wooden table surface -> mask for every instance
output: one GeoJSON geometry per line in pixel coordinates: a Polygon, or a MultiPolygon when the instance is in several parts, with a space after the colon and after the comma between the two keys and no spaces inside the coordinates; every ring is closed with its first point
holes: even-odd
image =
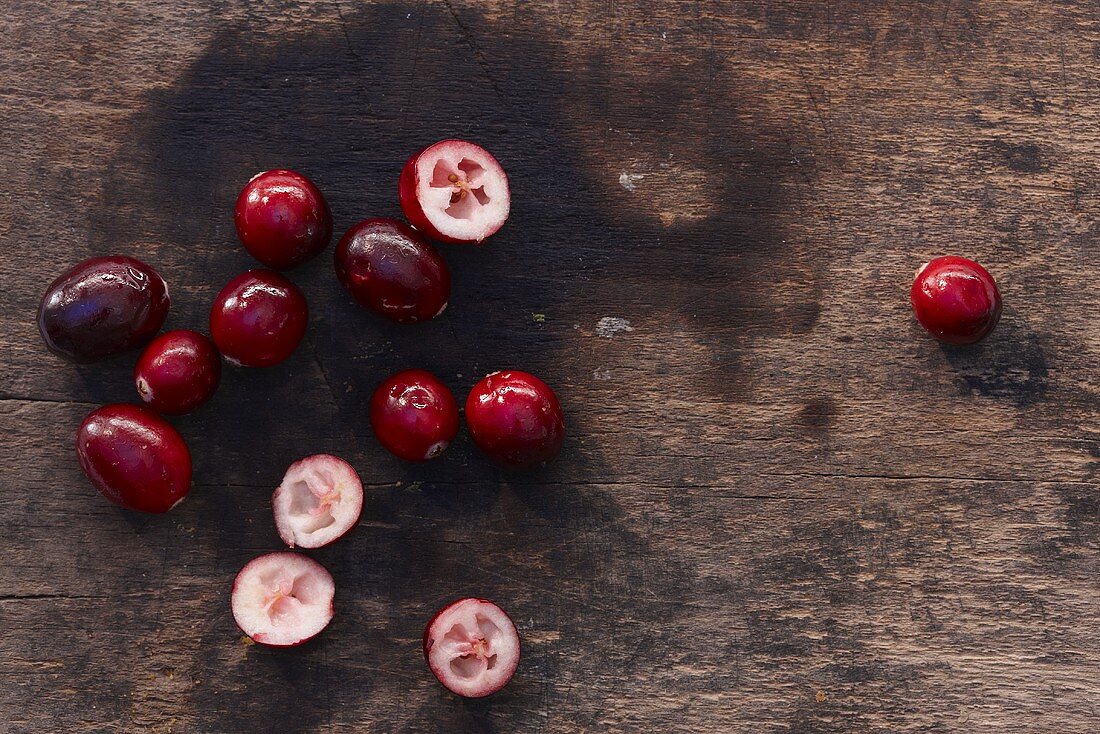
{"type": "Polygon", "coordinates": [[[0,23],[0,226],[3,242],[0,324],[0,729],[6,732],[1095,732],[1100,716],[1100,436],[1097,236],[1100,219],[1100,18],[1097,3],[1000,1],[550,2],[7,1],[0,23]],[[236,241],[230,211],[239,187],[256,171],[285,165],[313,176],[331,201],[338,233],[367,215],[397,216],[396,175],[411,150],[449,135],[477,140],[498,155],[512,177],[513,217],[485,247],[446,247],[456,286],[446,316],[422,325],[395,327],[356,307],[335,281],[329,253],[292,274],[311,302],[310,332],[293,359],[274,369],[229,372],[214,402],[177,423],[196,459],[190,499],[165,517],[119,511],[91,489],[74,460],[73,433],[84,415],[102,402],[133,401],[132,356],[80,368],[52,359],[37,336],[33,314],[46,283],[72,263],[96,254],[131,253],[158,267],[173,291],[169,328],[202,327],[215,292],[252,262],[236,241]],[[270,515],[270,494],[290,461],[317,451],[345,456],[369,484],[362,528],[343,542],[314,554],[337,578],[337,617],[318,641],[289,652],[245,644],[229,613],[229,582],[246,560],[280,546],[270,515]],[[514,476],[491,467],[463,435],[444,457],[421,467],[390,458],[373,439],[365,408],[375,385],[391,372],[414,365],[435,371],[460,395],[491,369],[518,367],[541,375],[561,395],[570,431],[561,457],[545,470],[514,476]],[[462,594],[491,597],[514,615],[525,656],[513,683],[489,700],[461,701],[437,685],[420,657],[420,631],[434,608],[462,594]],[[1006,302],[1003,322],[984,345],[942,349],[914,324],[906,294],[917,265],[945,252],[977,258],[997,276],[1006,302]]]}

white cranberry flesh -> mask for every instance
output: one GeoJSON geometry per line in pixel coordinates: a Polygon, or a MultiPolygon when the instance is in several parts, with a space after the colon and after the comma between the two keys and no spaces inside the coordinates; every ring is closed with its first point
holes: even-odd
{"type": "Polygon", "coordinates": [[[520,637],[510,617],[498,606],[487,599],[465,598],[454,602],[436,613],[425,629],[423,644],[425,657],[431,670],[442,685],[452,692],[463,697],[476,698],[487,696],[503,688],[512,678],[520,659],[520,637]]]}
{"type": "Polygon", "coordinates": [[[318,635],[330,622],[334,613],[333,601],[335,586],[331,574],[317,562],[300,554],[288,552],[276,552],[257,557],[243,567],[234,580],[231,602],[233,616],[240,629],[255,642],[274,647],[291,647],[300,645],[318,635]]]}
{"type": "Polygon", "coordinates": [[[337,457],[325,454],[318,454],[301,459],[289,467],[280,485],[274,492],[272,501],[275,524],[280,537],[289,547],[318,548],[337,541],[358,524],[363,504],[363,488],[358,474],[348,463],[337,457]]]}

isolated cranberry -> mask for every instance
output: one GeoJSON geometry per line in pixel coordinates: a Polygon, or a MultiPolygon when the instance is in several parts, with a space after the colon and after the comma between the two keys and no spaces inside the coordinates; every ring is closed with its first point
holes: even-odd
{"type": "Polygon", "coordinates": [[[272,497],[274,521],[280,537],[289,547],[318,548],[338,540],[358,524],[363,503],[363,488],[360,478],[352,466],[340,458],[324,453],[303,458],[290,466],[272,497]]]}
{"type": "Polygon", "coordinates": [[[74,362],[92,362],[145,343],[159,331],[168,313],[170,302],[165,281],[151,266],[131,257],[116,255],[90,259],[76,265],[53,281],[42,297],[37,316],[39,330],[48,348],[57,355],[74,362]]]}
{"type": "Polygon", "coordinates": [[[271,270],[255,269],[238,275],[223,288],[216,298],[210,314],[210,329],[213,340],[226,359],[238,365],[261,367],[278,364],[292,355],[304,335],[308,320],[308,307],[304,297],[296,286],[284,277],[271,270]]]}
{"type": "Polygon", "coordinates": [[[282,270],[293,268],[314,257],[326,248],[332,236],[332,216],[321,191],[305,176],[290,170],[275,169],[258,174],[249,181],[239,194],[235,209],[235,222],[239,238],[250,254],[266,266],[282,270]]]}
{"type": "Polygon", "coordinates": [[[445,310],[450,294],[451,281],[448,267],[438,251],[414,230],[401,222],[385,218],[373,218],[360,222],[349,230],[340,241],[334,254],[337,277],[357,302],[397,322],[412,322],[433,318],[445,310]]]}
{"type": "Polygon", "coordinates": [[[424,655],[431,671],[445,688],[461,696],[475,698],[487,696],[503,688],[512,678],[520,660],[521,648],[519,635],[513,622],[499,606],[485,599],[465,598],[456,601],[437,612],[427,624],[423,637],[424,655]]]}
{"type": "Polygon", "coordinates": [[[450,390],[434,375],[422,369],[412,369],[395,374],[382,383],[376,390],[371,401],[371,422],[376,436],[383,447],[400,458],[411,461],[424,461],[439,455],[450,445],[458,431],[458,406],[450,390]]]}
{"type": "Polygon", "coordinates": [[[137,391],[144,402],[158,413],[176,415],[186,413],[200,406],[212,397],[220,383],[221,361],[218,351],[208,338],[192,330],[174,330],[161,335],[152,341],[141,354],[135,367],[134,376],[137,391]]]}
{"type": "Polygon", "coordinates": [[[231,597],[231,609],[237,626],[254,642],[273,647],[291,647],[303,644],[323,631],[333,617],[335,584],[332,575],[316,561],[300,554],[289,552],[274,552],[257,557],[244,566],[234,580],[231,597]]]}
{"type": "Polygon", "coordinates": [[[530,468],[553,459],[559,452],[564,438],[565,428],[561,407],[553,391],[537,377],[523,371],[512,370],[491,373],[475,385],[467,398],[465,409],[466,420],[472,439],[483,451],[506,466],[518,469],[530,468]]]}
{"type": "Polygon", "coordinates": [[[475,144],[460,140],[444,140],[418,151],[404,165],[399,181],[399,200],[404,214],[412,225],[433,239],[454,244],[479,243],[499,230],[508,218],[510,207],[510,193],[507,175],[497,160],[486,150],[475,144]]]}
{"type": "Polygon", "coordinates": [[[985,268],[970,259],[954,256],[945,256],[933,260],[921,267],[918,271],[911,289],[911,301],[916,318],[925,329],[938,339],[949,344],[962,345],[978,342],[991,332],[1000,318],[1002,306],[1001,296],[993,278],[985,268]]]}
{"type": "Polygon", "coordinates": [[[180,434],[162,418],[146,408],[127,404],[112,404],[98,408],[85,418],[77,433],[76,449],[81,468],[96,487],[110,500],[128,509],[152,513],[163,513],[170,509],[186,496],[191,486],[192,468],[189,450],[180,434]]]}

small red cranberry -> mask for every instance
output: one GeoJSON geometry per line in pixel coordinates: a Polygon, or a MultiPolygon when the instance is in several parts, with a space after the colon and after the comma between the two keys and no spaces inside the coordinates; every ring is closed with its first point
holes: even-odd
{"type": "Polygon", "coordinates": [[[266,266],[281,270],[293,268],[314,257],[326,248],[332,236],[332,216],[322,193],[307,177],[290,170],[275,169],[258,174],[249,181],[239,194],[235,210],[235,222],[239,238],[250,254],[266,266]]]}
{"type": "Polygon", "coordinates": [[[377,438],[384,448],[400,458],[411,461],[424,461],[439,455],[450,445],[458,431],[458,406],[450,390],[434,375],[424,370],[412,369],[395,374],[382,383],[376,390],[371,401],[371,423],[377,438]]]}
{"type": "Polygon", "coordinates": [[[360,222],[349,230],[340,241],[335,251],[335,268],[339,280],[357,302],[396,322],[412,322],[430,319],[445,311],[450,294],[451,281],[448,266],[436,249],[412,228],[393,219],[373,218],[360,222]]]}
{"type": "Polygon", "coordinates": [[[192,468],[189,450],[180,434],[162,418],[146,408],[127,404],[112,404],[96,409],[85,418],[77,433],[76,451],[83,471],[104,496],[125,508],[150,513],[167,512],[186,496],[191,486],[192,468]]]}
{"type": "Polygon", "coordinates": [[[467,398],[465,409],[466,421],[475,444],[494,459],[507,466],[518,469],[530,468],[551,460],[559,453],[565,433],[565,425],[560,404],[551,388],[535,376],[518,370],[491,373],[475,385],[467,398]]]}
{"type": "Polygon", "coordinates": [[[953,345],[964,345],[978,342],[991,332],[1000,318],[1002,307],[1001,297],[995,281],[988,271],[976,262],[957,256],[938,257],[927,263],[918,271],[911,289],[911,301],[916,318],[925,329],[939,340],[953,345]]]}
{"type": "Polygon", "coordinates": [[[48,348],[54,353],[73,362],[92,362],[146,343],[159,331],[168,313],[170,301],[165,281],[151,266],[131,257],[116,255],[89,259],[74,266],[52,282],[42,297],[37,317],[39,330],[48,348]]]}
{"type": "Polygon", "coordinates": [[[134,377],[138,393],[148,406],[159,413],[175,415],[190,412],[210,399],[219,386],[221,371],[221,358],[213,343],[203,335],[191,330],[174,330],[161,335],[146,347],[135,366],[134,377]]]}
{"type": "Polygon", "coordinates": [[[216,298],[210,314],[210,331],[215,344],[227,360],[239,365],[260,367],[275,365],[290,357],[303,337],[308,324],[308,307],[304,297],[297,287],[286,278],[271,270],[258,269],[245,272],[232,279],[221,291],[216,298]]]}

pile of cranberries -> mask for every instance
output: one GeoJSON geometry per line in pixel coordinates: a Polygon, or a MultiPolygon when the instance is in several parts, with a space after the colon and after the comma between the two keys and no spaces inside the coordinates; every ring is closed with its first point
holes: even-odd
{"type": "MultiPolygon", "coordinates": [[[[284,273],[320,255],[333,239],[333,218],[321,190],[305,176],[291,170],[269,170],[249,179],[236,200],[235,225],[241,244],[263,266],[233,276],[217,295],[209,313],[209,336],[187,328],[160,333],[171,304],[167,282],[147,263],[122,255],[89,259],[64,272],[48,287],[38,310],[38,327],[49,350],[71,362],[93,362],[143,346],[132,375],[141,404],[107,404],[88,415],[77,430],[77,458],[83,471],[104,496],[126,509],[151,513],[165,513],[185,498],[192,484],[191,454],[181,434],[164,418],[194,411],[213,397],[221,380],[222,360],[238,367],[271,367],[291,358],[304,336],[310,319],[306,296],[284,273]]],[[[398,199],[408,223],[388,218],[368,218],[350,227],[336,246],[334,263],[337,280],[357,303],[394,322],[409,323],[435,318],[448,307],[452,279],[446,261],[429,240],[455,244],[478,244],[501,228],[511,211],[508,178],[497,160],[485,149],[463,140],[445,140],[416,152],[399,174],[398,199]]],[[[257,557],[240,570],[233,584],[231,609],[238,626],[255,642],[277,647],[297,646],[319,634],[332,618],[335,581],[321,565],[300,553],[283,551],[257,557]]],[[[475,444],[504,467],[527,470],[549,462],[560,452],[565,430],[561,407],[551,387],[527,372],[508,370],[490,374],[473,387],[466,400],[466,421],[475,444]]],[[[508,616],[491,601],[470,598],[458,600],[436,614],[425,629],[423,649],[430,668],[443,685],[462,696],[479,697],[501,689],[513,675],[520,658],[519,634],[508,616]]],[[[354,468],[339,457],[324,454],[305,457],[291,465],[271,498],[275,528],[288,548],[313,549],[335,542],[357,526],[363,505],[363,486],[354,468]]],[[[400,459],[423,462],[443,453],[459,432],[459,406],[446,383],[425,369],[409,369],[391,376],[376,387],[370,406],[370,422],[381,445],[400,459]]]]}
{"type": "MultiPolygon", "coordinates": [[[[166,282],[151,266],[128,256],[95,257],[69,269],[48,286],[38,312],[39,329],[50,351],[73,362],[93,362],[141,346],[133,376],[142,405],[116,404],[100,407],[86,417],[77,431],[77,456],[83,472],[107,498],[130,510],[164,513],[184,499],[191,487],[192,459],[183,437],[161,416],[191,412],[210,400],[219,386],[223,360],[239,367],[273,367],[291,357],[309,326],[307,299],[283,273],[321,254],[333,237],[332,215],[321,191],[305,176],[290,170],[269,170],[250,179],[237,198],[234,221],[242,245],[263,266],[234,276],[220,291],[210,309],[209,337],[187,328],[160,333],[171,303],[166,282]]],[[[410,323],[438,317],[448,306],[452,278],[445,260],[429,240],[455,244],[480,243],[503,227],[510,210],[509,178],[487,150],[466,141],[444,140],[413,154],[399,175],[399,202],[408,223],[386,218],[368,218],[352,226],[337,243],[334,260],[337,279],[357,303],[395,322],[410,323]]],[[[255,642],[278,647],[297,646],[319,634],[332,618],[335,581],[319,563],[299,553],[283,551],[256,557],[237,574],[230,604],[238,626],[255,642]]],[[[465,421],[474,444],[504,467],[520,470],[538,467],[558,456],[566,432],[562,409],[551,387],[535,376],[517,369],[492,372],[474,385],[465,401],[465,421]]],[[[432,672],[449,690],[466,697],[488,696],[508,683],[520,660],[520,642],[516,627],[500,607],[485,599],[463,598],[434,614],[424,631],[423,652],[432,672]]],[[[363,486],[354,468],[338,457],[320,453],[291,464],[271,499],[275,527],[288,548],[314,549],[335,542],[357,526],[363,505],[363,486]]],[[[459,406],[447,385],[431,372],[415,367],[390,376],[377,386],[370,403],[370,423],[382,447],[405,461],[427,461],[445,452],[459,431],[459,406]]],[[[940,257],[921,267],[912,286],[911,301],[917,320],[936,338],[951,344],[970,344],[987,336],[999,320],[1002,299],[991,275],[977,263],[960,257],[940,257]]]]}

